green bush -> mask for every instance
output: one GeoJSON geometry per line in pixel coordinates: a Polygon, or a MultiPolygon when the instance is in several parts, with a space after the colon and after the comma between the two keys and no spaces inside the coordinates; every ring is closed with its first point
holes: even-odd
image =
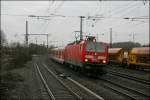
{"type": "Polygon", "coordinates": [[[5,55],[9,55],[10,61],[9,59],[9,64],[7,64],[7,66],[5,68],[7,71],[10,70],[17,68],[25,67],[24,66],[24,64],[28,61],[32,59],[32,55],[37,54],[37,55],[42,54],[48,53],[47,52],[47,48],[43,45],[30,44],[29,47],[26,47],[18,43],[12,43],[12,46],[11,47],[7,47],[3,48],[3,51],[6,51],[2,53],[5,53],[5,55]]]}
{"type": "Polygon", "coordinates": [[[28,48],[24,47],[19,44],[17,44],[17,46],[12,48],[11,53],[11,57],[12,59],[10,63],[11,67],[10,65],[10,69],[23,67],[26,62],[30,60],[31,60],[31,54],[30,56],[28,48]]]}

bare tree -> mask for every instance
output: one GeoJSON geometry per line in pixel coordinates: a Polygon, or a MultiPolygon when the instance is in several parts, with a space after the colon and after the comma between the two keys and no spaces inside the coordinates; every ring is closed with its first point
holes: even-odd
{"type": "Polygon", "coordinates": [[[1,39],[0,43],[2,47],[6,42],[6,38],[5,34],[3,30],[0,30],[0,41],[1,39]]]}

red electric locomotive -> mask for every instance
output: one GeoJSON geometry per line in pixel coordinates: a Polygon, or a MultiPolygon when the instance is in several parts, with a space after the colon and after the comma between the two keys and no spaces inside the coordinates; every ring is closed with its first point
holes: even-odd
{"type": "Polygon", "coordinates": [[[81,70],[85,72],[86,71],[87,73],[87,71],[99,73],[100,69],[102,69],[102,66],[108,63],[108,44],[100,42],[96,42],[96,41],[95,37],[89,36],[91,37],[87,37],[86,40],[84,40],[70,44],[67,45],[64,51],[64,60],[65,64],[68,64],[72,66],[77,70],[81,70]]]}

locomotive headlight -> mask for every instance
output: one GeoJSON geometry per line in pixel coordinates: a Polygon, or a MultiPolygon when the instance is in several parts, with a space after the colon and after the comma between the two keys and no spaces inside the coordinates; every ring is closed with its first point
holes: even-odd
{"type": "Polygon", "coordinates": [[[103,60],[102,63],[106,63],[106,60],[103,60]]]}
{"type": "Polygon", "coordinates": [[[85,62],[89,61],[87,60],[89,59],[85,59],[85,62]]]}

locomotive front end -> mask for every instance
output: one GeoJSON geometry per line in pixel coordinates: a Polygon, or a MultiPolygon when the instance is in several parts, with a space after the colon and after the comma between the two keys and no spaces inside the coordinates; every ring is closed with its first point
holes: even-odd
{"type": "Polygon", "coordinates": [[[88,42],[86,46],[86,48],[84,58],[84,64],[89,65],[94,65],[95,66],[96,65],[101,66],[99,65],[104,65],[108,63],[108,46],[106,44],[98,42],[88,42]]]}

